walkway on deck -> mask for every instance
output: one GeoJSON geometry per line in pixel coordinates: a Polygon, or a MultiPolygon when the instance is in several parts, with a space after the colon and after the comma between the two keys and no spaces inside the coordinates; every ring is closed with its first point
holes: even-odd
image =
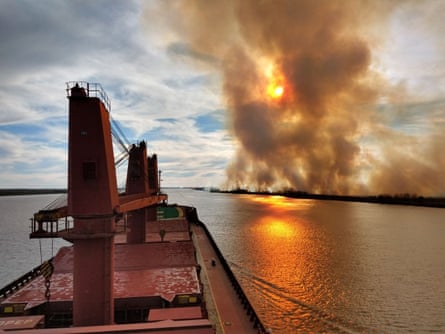
{"type": "Polygon", "coordinates": [[[226,334],[237,334],[241,333],[246,334],[250,333],[255,334],[259,333],[258,329],[254,328],[254,323],[250,321],[246,310],[238,296],[227,275],[203,227],[191,223],[191,227],[196,243],[198,256],[203,263],[201,263],[202,269],[206,271],[209,281],[209,285],[213,299],[216,305],[216,311],[221,322],[221,326],[217,326],[218,332],[221,331],[226,334]],[[212,264],[213,259],[217,265],[213,266],[212,264]]]}

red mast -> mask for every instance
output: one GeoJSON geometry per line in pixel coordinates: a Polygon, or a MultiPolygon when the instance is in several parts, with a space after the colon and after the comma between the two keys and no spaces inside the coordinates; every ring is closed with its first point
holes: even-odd
{"type": "Polygon", "coordinates": [[[69,235],[74,247],[73,298],[73,326],[79,326],[113,324],[114,319],[113,279],[114,269],[114,235],[115,231],[114,210],[119,204],[108,109],[108,99],[99,84],[81,83],[82,88],[77,83],[68,90],[69,106],[69,146],[68,181],[68,214],[74,218],[74,232],[69,235]]]}
{"type": "MultiPolygon", "coordinates": [[[[133,145],[129,153],[129,159],[127,172],[126,189],[126,195],[143,194],[146,196],[149,194],[147,156],[146,149],[146,145],[143,140],[139,145],[133,145]]],[[[147,219],[147,212],[150,208],[143,208],[127,213],[127,222],[129,228],[127,232],[127,243],[141,243],[145,242],[145,223],[147,219]]],[[[156,208],[153,209],[156,213],[156,208]]]]}

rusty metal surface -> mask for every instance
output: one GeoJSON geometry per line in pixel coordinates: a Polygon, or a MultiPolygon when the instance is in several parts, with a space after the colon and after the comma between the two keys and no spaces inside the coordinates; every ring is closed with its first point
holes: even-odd
{"type": "Polygon", "coordinates": [[[20,331],[20,334],[65,334],[108,333],[106,334],[115,333],[136,333],[140,334],[145,333],[155,334],[159,333],[166,334],[215,334],[214,330],[207,319],[195,319],[191,320],[173,321],[169,320],[157,322],[117,325],[93,326],[62,328],[27,330],[20,331]]]}
{"type": "Polygon", "coordinates": [[[119,213],[118,214],[147,207],[153,205],[155,205],[160,202],[167,200],[167,195],[163,194],[158,195],[152,195],[134,199],[130,199],[132,195],[129,195],[124,197],[120,197],[120,204],[114,208],[115,213],[119,213]]]}
{"type": "Polygon", "coordinates": [[[200,319],[202,317],[201,306],[192,306],[190,307],[178,307],[170,308],[154,309],[150,309],[148,317],[148,321],[172,320],[200,319]]]}
{"type": "Polygon", "coordinates": [[[35,315],[33,316],[27,316],[5,317],[0,317],[0,330],[14,330],[31,329],[38,328],[42,326],[44,321],[44,315],[35,315]]]}
{"type": "MultiPolygon", "coordinates": [[[[115,299],[123,299],[130,298],[159,296],[166,300],[172,302],[176,295],[189,294],[200,294],[201,292],[199,283],[195,267],[184,267],[180,268],[168,268],[122,271],[115,272],[114,279],[114,293],[115,299]]],[[[3,301],[2,304],[15,304],[26,303],[25,309],[29,309],[42,304],[46,302],[45,294],[44,277],[39,277],[25,287],[3,301]]],[[[50,302],[72,301],[73,297],[73,277],[72,273],[58,273],[53,275],[51,282],[51,295],[50,302]]]]}
{"type": "Polygon", "coordinates": [[[131,244],[122,244],[116,245],[115,254],[115,265],[116,271],[123,270],[132,270],[148,268],[158,268],[179,267],[192,266],[196,265],[196,262],[194,254],[194,246],[192,241],[182,241],[178,242],[160,242],[129,245],[131,244]]]}
{"type": "MultiPolygon", "coordinates": [[[[159,296],[171,302],[176,295],[185,294],[200,294],[201,290],[196,270],[196,263],[194,255],[194,247],[191,241],[179,242],[148,243],[135,245],[120,244],[116,245],[115,258],[114,295],[116,299],[132,298],[142,296],[146,297],[159,296]]],[[[51,301],[73,301],[73,247],[62,247],[53,260],[54,272],[51,278],[51,301]]],[[[38,277],[2,302],[2,304],[21,303],[27,303],[27,309],[37,306],[45,302],[44,277],[38,277]]]]}
{"type": "Polygon", "coordinates": [[[175,296],[183,294],[196,294],[200,293],[200,287],[195,267],[183,267],[181,268],[168,268],[128,271],[123,271],[115,273],[115,298],[127,298],[143,296],[160,296],[164,299],[171,302],[175,296]]]}

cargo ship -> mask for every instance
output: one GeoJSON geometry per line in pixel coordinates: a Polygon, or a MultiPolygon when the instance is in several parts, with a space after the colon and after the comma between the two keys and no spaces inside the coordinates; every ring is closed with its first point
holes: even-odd
{"type": "Polygon", "coordinates": [[[30,238],[62,238],[73,244],[59,249],[57,254],[0,290],[0,332],[45,333],[192,333],[200,334],[223,333],[268,333],[207,228],[199,219],[195,208],[168,203],[168,196],[161,192],[157,155],[147,155],[147,144],[143,141],[129,145],[123,144],[125,156],[128,160],[125,190],[118,191],[116,176],[116,164],[122,162],[122,156],[116,161],[113,150],[113,129],[109,99],[99,83],[68,82],[66,89],[69,107],[68,166],[68,192],[33,215],[30,238]]]}

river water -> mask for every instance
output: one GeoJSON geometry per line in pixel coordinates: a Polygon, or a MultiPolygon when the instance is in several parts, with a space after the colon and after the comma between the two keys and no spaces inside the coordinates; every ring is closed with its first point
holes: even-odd
{"type": "MultiPolygon", "coordinates": [[[[331,332],[341,333],[445,333],[445,209],[399,206],[333,201],[303,200],[272,196],[232,195],[182,189],[168,189],[169,202],[197,206],[200,219],[205,222],[265,325],[273,329],[273,333],[331,332]]],[[[40,248],[44,259],[64,243],[60,240],[40,242],[28,239],[29,229],[28,217],[59,195],[0,197],[1,226],[0,251],[2,258],[0,282],[2,286],[40,263],[40,248]]]]}

